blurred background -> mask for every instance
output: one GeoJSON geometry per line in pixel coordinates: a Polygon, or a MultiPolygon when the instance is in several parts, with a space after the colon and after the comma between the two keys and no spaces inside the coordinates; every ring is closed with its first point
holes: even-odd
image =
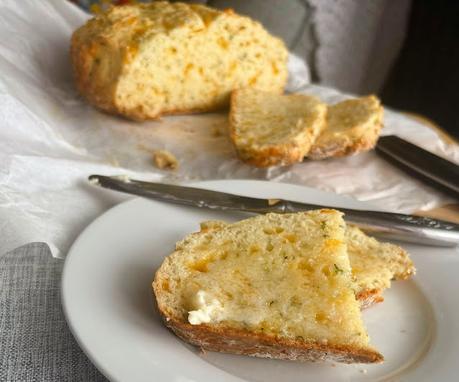
{"type": "MultiPolygon", "coordinates": [[[[429,119],[459,140],[459,120],[457,113],[459,106],[459,0],[374,0],[370,1],[354,0],[213,0],[203,1],[197,0],[192,2],[204,3],[217,8],[229,8],[258,20],[271,32],[283,38],[290,50],[307,62],[312,82],[321,84],[355,94],[376,93],[386,106],[416,114],[429,119]]],[[[72,0],[90,12],[97,13],[108,6],[139,2],[134,0],[72,0]]]]}

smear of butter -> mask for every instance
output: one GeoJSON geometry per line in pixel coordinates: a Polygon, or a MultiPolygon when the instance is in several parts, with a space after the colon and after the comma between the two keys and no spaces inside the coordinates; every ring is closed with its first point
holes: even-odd
{"type": "Polygon", "coordinates": [[[194,325],[198,325],[203,323],[216,322],[221,320],[224,312],[222,305],[217,299],[210,297],[204,290],[199,290],[196,294],[194,298],[193,305],[197,309],[188,312],[188,320],[190,324],[194,325]]]}

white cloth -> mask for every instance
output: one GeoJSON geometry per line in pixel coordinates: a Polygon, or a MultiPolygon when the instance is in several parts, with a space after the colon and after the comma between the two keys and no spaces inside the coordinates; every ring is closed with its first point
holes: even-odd
{"type": "Polygon", "coordinates": [[[219,8],[229,7],[258,20],[270,31],[284,40],[291,51],[308,61],[313,73],[313,78],[322,84],[348,92],[360,94],[374,93],[380,90],[389,71],[402,47],[408,22],[411,0],[373,0],[369,1],[355,0],[228,0],[207,0],[206,3],[219,8]]]}
{"type": "MultiPolygon", "coordinates": [[[[125,174],[142,179],[171,182],[226,178],[253,178],[300,184],[348,195],[377,204],[390,210],[408,212],[423,208],[430,208],[449,201],[445,196],[419,184],[371,153],[343,159],[304,163],[289,167],[264,170],[247,166],[237,159],[226,134],[227,114],[219,114],[167,117],[160,121],[137,123],[104,114],[87,105],[77,94],[72,83],[68,52],[70,35],[88,16],[66,1],[4,0],[0,3],[0,77],[0,214],[0,252],[4,253],[26,243],[39,241],[48,243],[56,256],[63,256],[79,232],[97,216],[127,196],[93,188],[85,180],[90,173],[125,174]],[[180,169],[173,173],[154,169],[151,155],[154,149],[169,149],[180,161],[180,169]]],[[[443,143],[436,134],[420,124],[394,112],[387,111],[385,133],[396,133],[443,156],[459,162],[459,149],[443,143]]],[[[335,102],[345,96],[331,89],[304,85],[307,81],[307,69],[297,60],[291,60],[290,90],[300,89],[320,96],[327,101],[335,102]]]]}
{"type": "Polygon", "coordinates": [[[375,93],[381,88],[404,42],[406,29],[408,22],[411,0],[374,0],[370,1],[352,0],[305,0],[310,6],[313,11],[313,15],[310,19],[312,24],[315,47],[310,66],[314,68],[320,83],[346,91],[361,94],[375,93]]]}

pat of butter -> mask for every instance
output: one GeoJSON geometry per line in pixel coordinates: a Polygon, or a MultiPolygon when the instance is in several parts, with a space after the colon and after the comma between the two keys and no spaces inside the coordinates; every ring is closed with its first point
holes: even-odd
{"type": "Polygon", "coordinates": [[[190,324],[194,325],[198,325],[203,323],[216,322],[221,320],[223,311],[223,308],[220,302],[216,299],[209,296],[205,291],[199,290],[196,294],[194,298],[193,305],[197,309],[188,312],[188,320],[190,324]]]}

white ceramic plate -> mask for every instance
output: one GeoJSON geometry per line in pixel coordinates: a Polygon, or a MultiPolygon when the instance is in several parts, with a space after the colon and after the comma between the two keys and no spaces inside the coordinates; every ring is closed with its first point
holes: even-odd
{"type": "MultiPolygon", "coordinates": [[[[237,220],[247,215],[236,213],[227,213],[184,207],[142,199],[134,199],[113,208],[94,221],[77,239],[67,257],[63,274],[62,289],[64,310],[71,329],[82,348],[98,368],[112,381],[129,382],[154,381],[212,381],[373,381],[377,380],[404,381],[456,381],[459,364],[459,253],[452,249],[407,246],[419,271],[413,281],[394,282],[392,288],[385,293],[385,302],[362,313],[373,343],[385,357],[386,361],[381,365],[346,365],[327,363],[301,363],[253,358],[209,352],[203,353],[184,343],[164,327],[156,310],[151,288],[154,273],[166,255],[172,252],[175,243],[189,233],[197,230],[199,222],[208,219],[237,220]]],[[[298,186],[257,181],[215,181],[196,184],[200,187],[253,196],[289,199],[339,207],[364,208],[368,205],[346,198],[298,186]]]]}

